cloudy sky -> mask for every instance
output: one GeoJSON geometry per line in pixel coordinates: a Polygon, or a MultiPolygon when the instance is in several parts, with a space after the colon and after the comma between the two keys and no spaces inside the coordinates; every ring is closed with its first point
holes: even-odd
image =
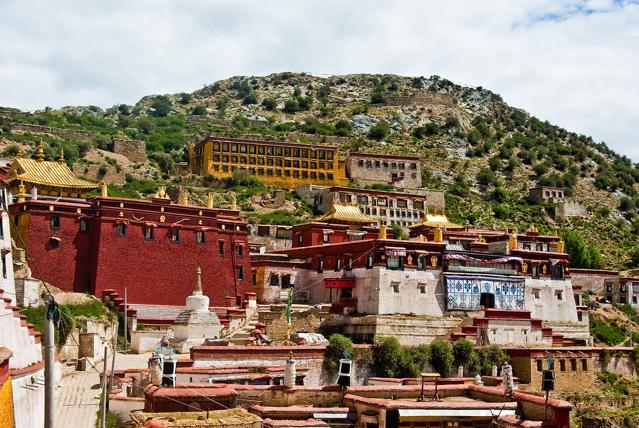
{"type": "Polygon", "coordinates": [[[486,87],[500,94],[508,103],[565,128],[589,135],[639,162],[639,1],[569,1],[565,0],[439,1],[254,0],[201,1],[126,0],[120,1],[0,0],[0,105],[28,109],[90,104],[107,107],[117,103],[133,103],[146,94],[192,91],[208,83],[235,75],[261,75],[281,71],[302,71],[317,74],[341,74],[361,72],[425,76],[436,74],[462,84],[486,87]]]}

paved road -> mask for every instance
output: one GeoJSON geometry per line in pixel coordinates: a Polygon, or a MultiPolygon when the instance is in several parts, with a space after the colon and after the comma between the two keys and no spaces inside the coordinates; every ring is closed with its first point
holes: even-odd
{"type": "Polygon", "coordinates": [[[64,367],[63,374],[56,396],[56,403],[55,420],[56,428],[64,428],[68,427],[81,428],[95,428],[97,409],[98,411],[100,393],[99,386],[99,376],[94,370],[82,372],[69,371],[71,369],[64,367]]]}
{"type": "MultiPolygon", "coordinates": [[[[100,393],[98,372],[89,366],[86,371],[74,371],[73,367],[64,366],[62,378],[56,393],[56,428],[95,428],[97,411],[99,407],[100,393]]],[[[117,353],[115,366],[116,370],[130,368],[145,368],[151,354],[127,354],[117,353]]],[[[111,363],[111,356],[109,355],[107,370],[110,371],[111,363]]],[[[102,363],[97,363],[96,368],[101,371],[103,367],[102,363]]],[[[180,357],[188,359],[188,354],[180,357]]]]}

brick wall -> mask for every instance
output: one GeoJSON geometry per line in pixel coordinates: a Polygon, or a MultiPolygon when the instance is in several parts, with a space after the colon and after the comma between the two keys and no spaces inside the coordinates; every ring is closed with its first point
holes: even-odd
{"type": "Polygon", "coordinates": [[[133,162],[142,163],[147,162],[146,147],[144,141],[131,140],[123,139],[117,139],[113,138],[113,149],[114,153],[123,155],[133,162]]]}

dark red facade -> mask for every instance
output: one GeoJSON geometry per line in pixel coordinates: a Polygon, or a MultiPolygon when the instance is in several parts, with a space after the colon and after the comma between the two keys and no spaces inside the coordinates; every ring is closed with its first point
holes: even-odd
{"type": "Polygon", "coordinates": [[[171,204],[168,200],[142,200],[106,197],[94,197],[85,202],[57,202],[50,200],[34,200],[12,205],[10,211],[21,236],[13,236],[18,246],[28,248],[28,259],[33,275],[65,291],[88,292],[100,297],[104,289],[113,289],[123,297],[125,286],[129,303],[183,305],[186,297],[192,293],[197,267],[201,266],[203,291],[210,298],[212,306],[225,306],[225,296],[241,296],[252,290],[250,262],[246,223],[240,219],[238,211],[213,209],[195,206],[171,204]]]}

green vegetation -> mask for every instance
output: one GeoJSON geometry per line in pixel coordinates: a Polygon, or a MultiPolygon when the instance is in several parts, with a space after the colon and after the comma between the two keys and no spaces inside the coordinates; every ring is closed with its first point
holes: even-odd
{"type": "MultiPolygon", "coordinates": [[[[112,321],[115,320],[116,315],[107,308],[101,301],[94,299],[83,304],[73,305],[62,304],[58,305],[61,312],[62,311],[60,328],[56,330],[55,342],[59,346],[65,345],[68,335],[75,326],[77,317],[83,317],[99,319],[104,319],[112,321]]],[[[22,309],[21,313],[27,317],[27,322],[33,324],[35,329],[40,332],[44,332],[45,316],[45,308],[43,304],[42,306],[32,307],[22,309]]]]}
{"type": "Polygon", "coordinates": [[[586,244],[581,235],[574,231],[568,230],[562,233],[562,238],[565,244],[565,251],[570,254],[572,267],[580,268],[599,269],[603,268],[604,263],[600,251],[596,246],[586,244]]]}
{"type": "Polygon", "coordinates": [[[324,367],[328,372],[333,373],[337,371],[340,359],[345,358],[345,355],[352,356],[353,352],[353,345],[350,339],[340,334],[334,333],[329,338],[329,344],[327,347],[323,363],[324,367]]]}

